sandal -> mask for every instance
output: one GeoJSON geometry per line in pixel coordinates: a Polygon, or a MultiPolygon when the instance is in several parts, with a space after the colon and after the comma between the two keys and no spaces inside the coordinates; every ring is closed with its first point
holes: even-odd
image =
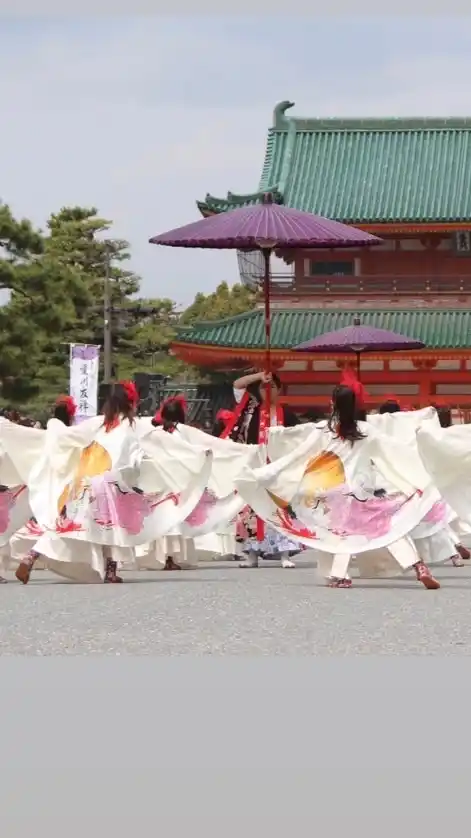
{"type": "Polygon", "coordinates": [[[338,579],[334,577],[327,577],[327,586],[333,588],[352,588],[352,580],[348,578],[338,579]]]}
{"type": "Polygon", "coordinates": [[[163,570],[166,571],[178,571],[182,570],[181,566],[176,563],[173,559],[172,557],[167,557],[163,570]]]}
{"type": "Polygon", "coordinates": [[[414,566],[416,574],[417,580],[423,584],[425,588],[431,590],[435,590],[440,588],[440,583],[432,575],[430,570],[425,563],[419,562],[414,566]]]}
{"type": "Polygon", "coordinates": [[[112,584],[117,583],[123,583],[123,578],[117,575],[117,562],[110,559],[108,559],[106,565],[106,569],[105,574],[104,583],[112,584]]]}

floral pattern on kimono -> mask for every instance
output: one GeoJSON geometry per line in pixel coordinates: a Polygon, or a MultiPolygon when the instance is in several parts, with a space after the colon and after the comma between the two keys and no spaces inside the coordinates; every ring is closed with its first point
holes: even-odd
{"type": "Polygon", "coordinates": [[[391,519],[401,508],[406,500],[404,496],[399,494],[363,497],[358,497],[346,484],[344,487],[336,488],[329,491],[320,502],[323,504],[327,519],[326,526],[334,535],[345,536],[359,535],[372,539],[381,537],[388,534],[391,528],[391,519]]]}
{"type": "Polygon", "coordinates": [[[196,527],[202,526],[207,520],[211,511],[213,510],[217,503],[218,499],[214,492],[206,488],[201,498],[195,508],[185,520],[185,523],[191,526],[196,527]]]}
{"type": "Polygon", "coordinates": [[[147,495],[136,488],[128,489],[121,487],[115,475],[111,471],[104,474],[90,479],[89,485],[84,486],[80,497],[68,503],[58,525],[59,531],[63,534],[84,529],[82,521],[85,515],[90,514],[95,524],[105,529],[122,528],[129,536],[136,536],[141,532],[145,520],[157,506],[170,499],[177,505],[180,499],[177,494],[165,495],[147,495]]]}
{"type": "Polygon", "coordinates": [[[0,534],[3,535],[7,532],[11,524],[11,514],[21,494],[25,491],[26,487],[24,486],[9,488],[5,486],[0,486],[0,534]]]}
{"type": "Polygon", "coordinates": [[[83,450],[75,479],[64,489],[59,500],[60,513],[56,525],[56,530],[59,534],[64,535],[86,531],[86,520],[89,515],[95,524],[106,530],[120,528],[130,536],[136,536],[141,532],[145,520],[159,504],[170,500],[177,506],[180,498],[176,493],[148,495],[136,488],[128,488],[122,485],[118,474],[108,467],[111,462],[110,454],[99,443],[95,442],[83,450]]]}

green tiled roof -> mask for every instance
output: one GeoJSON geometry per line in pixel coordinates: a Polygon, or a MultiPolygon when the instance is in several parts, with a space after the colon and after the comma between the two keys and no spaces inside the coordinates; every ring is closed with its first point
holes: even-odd
{"type": "MultiPolygon", "coordinates": [[[[273,349],[287,349],[329,331],[339,329],[352,324],[355,317],[360,315],[362,323],[390,330],[424,342],[428,348],[453,349],[471,348],[471,310],[464,309],[404,310],[383,309],[365,311],[351,310],[281,309],[272,312],[271,340],[273,349]]],[[[200,344],[249,349],[256,349],[264,347],[264,312],[260,309],[221,321],[202,323],[180,330],[177,339],[178,343],[200,344]]]]}
{"type": "Polygon", "coordinates": [[[219,199],[209,195],[198,206],[202,212],[218,212],[256,202],[262,192],[276,192],[280,201],[290,207],[311,212],[347,223],[435,223],[471,222],[471,118],[308,119],[287,117],[286,112],[294,103],[283,102],[275,108],[273,126],[269,131],[264,167],[258,191],[249,196],[229,194],[227,199],[219,199]]]}

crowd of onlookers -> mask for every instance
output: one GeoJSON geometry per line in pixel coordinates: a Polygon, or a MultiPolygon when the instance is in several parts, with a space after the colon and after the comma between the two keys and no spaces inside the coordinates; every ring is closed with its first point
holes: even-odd
{"type": "Polygon", "coordinates": [[[43,426],[41,422],[33,417],[23,415],[18,411],[14,409],[5,408],[0,410],[0,416],[16,424],[34,428],[42,428],[43,426]]]}

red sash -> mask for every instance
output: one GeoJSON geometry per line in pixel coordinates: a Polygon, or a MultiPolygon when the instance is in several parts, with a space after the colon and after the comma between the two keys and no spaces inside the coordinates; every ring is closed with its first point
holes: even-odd
{"type": "MultiPolygon", "coordinates": [[[[249,394],[245,392],[241,400],[236,406],[232,419],[226,426],[221,434],[221,438],[227,438],[232,433],[248,403],[250,398],[249,394]]],[[[260,404],[259,421],[258,444],[266,444],[268,441],[268,431],[271,424],[267,409],[264,404],[260,404]]],[[[284,411],[282,405],[275,405],[276,417],[276,426],[284,426],[284,411]]],[[[265,534],[264,522],[257,517],[257,541],[263,541],[265,534]]]]}

